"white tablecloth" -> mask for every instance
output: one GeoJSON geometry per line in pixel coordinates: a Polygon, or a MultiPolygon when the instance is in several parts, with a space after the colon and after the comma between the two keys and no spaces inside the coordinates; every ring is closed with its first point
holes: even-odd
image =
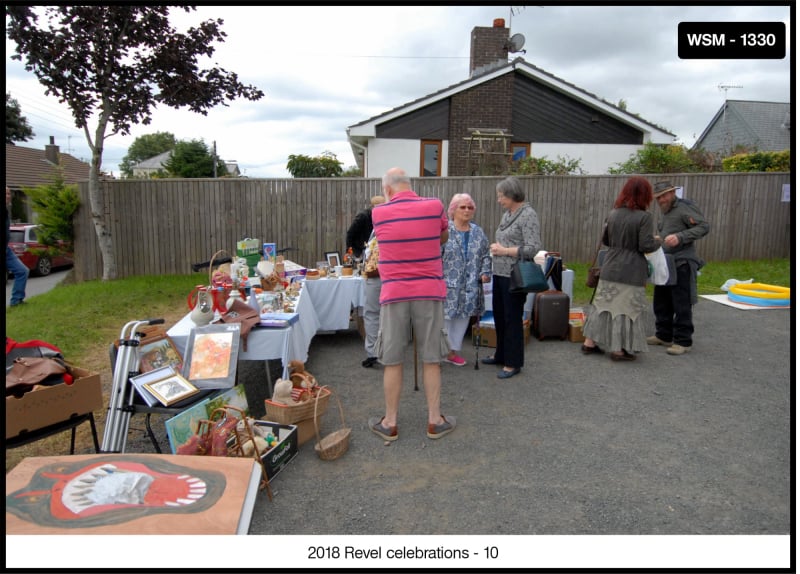
{"type": "Polygon", "coordinates": [[[349,328],[351,308],[359,308],[364,306],[365,297],[364,280],[359,276],[353,276],[336,279],[321,278],[317,280],[305,281],[303,289],[309,296],[319,321],[318,330],[323,331],[345,330],[349,328]]]}

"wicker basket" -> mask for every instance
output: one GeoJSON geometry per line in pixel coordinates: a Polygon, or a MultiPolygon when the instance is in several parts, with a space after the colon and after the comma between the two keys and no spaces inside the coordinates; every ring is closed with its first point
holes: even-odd
{"type": "Polygon", "coordinates": [[[266,420],[284,424],[293,424],[314,417],[317,410],[321,416],[327,409],[331,392],[326,386],[318,388],[315,400],[309,400],[297,405],[286,405],[274,402],[269,399],[265,399],[266,416],[266,420]]]}
{"type": "Polygon", "coordinates": [[[342,405],[338,397],[336,397],[342,424],[342,428],[331,433],[320,439],[318,420],[316,416],[316,406],[319,401],[319,394],[315,402],[314,422],[317,439],[314,449],[321,460],[334,460],[338,458],[346,452],[349,446],[349,440],[351,432],[350,428],[346,426],[342,405]]]}

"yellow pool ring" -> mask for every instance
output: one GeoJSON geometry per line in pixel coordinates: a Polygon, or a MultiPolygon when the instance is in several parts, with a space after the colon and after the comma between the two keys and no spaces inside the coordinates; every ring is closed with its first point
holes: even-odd
{"type": "Polygon", "coordinates": [[[729,292],[739,295],[744,296],[763,299],[785,299],[790,298],[791,288],[759,283],[739,283],[729,287],[729,292]]]}

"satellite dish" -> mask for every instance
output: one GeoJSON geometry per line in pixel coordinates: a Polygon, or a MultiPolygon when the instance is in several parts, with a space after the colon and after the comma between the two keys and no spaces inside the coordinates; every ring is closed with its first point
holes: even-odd
{"type": "Polygon", "coordinates": [[[509,51],[513,53],[522,51],[524,53],[523,47],[525,42],[525,39],[523,35],[519,33],[516,33],[510,38],[509,43],[509,51]]]}

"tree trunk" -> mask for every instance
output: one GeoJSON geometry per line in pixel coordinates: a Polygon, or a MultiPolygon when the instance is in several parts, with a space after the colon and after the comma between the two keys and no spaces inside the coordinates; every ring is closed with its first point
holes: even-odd
{"type": "Polygon", "coordinates": [[[113,246],[113,240],[109,223],[106,218],[106,209],[101,197],[99,181],[102,161],[103,146],[106,122],[101,116],[96,132],[94,146],[88,137],[92,155],[89,183],[89,194],[92,217],[98,241],[98,245],[103,263],[103,281],[113,280],[117,278],[117,266],[113,246]]]}

